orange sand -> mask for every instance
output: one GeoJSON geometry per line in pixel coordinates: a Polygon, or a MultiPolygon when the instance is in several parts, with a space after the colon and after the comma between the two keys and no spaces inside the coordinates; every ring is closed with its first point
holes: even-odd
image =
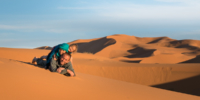
{"type": "Polygon", "coordinates": [[[106,37],[88,40],[77,40],[70,43],[78,43],[80,53],[73,54],[73,64],[77,77],[68,77],[52,72],[31,64],[32,58],[35,56],[39,57],[43,55],[47,55],[51,50],[40,50],[47,48],[33,49],[24,49],[0,48],[0,66],[2,70],[0,74],[0,96],[1,100],[51,100],[60,99],[83,100],[97,100],[101,99],[110,100],[200,100],[199,84],[200,74],[200,65],[198,61],[199,57],[199,41],[195,40],[190,40],[180,41],[171,39],[167,37],[149,38],[142,38],[124,35],[115,35],[106,37]],[[157,89],[162,88],[164,89],[157,89]]]}

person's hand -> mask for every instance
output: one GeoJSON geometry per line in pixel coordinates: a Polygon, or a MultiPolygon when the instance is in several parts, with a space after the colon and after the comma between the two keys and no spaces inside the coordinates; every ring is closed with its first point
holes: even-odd
{"type": "Polygon", "coordinates": [[[58,73],[62,73],[60,72],[66,68],[59,67],[57,70],[58,73]]]}
{"type": "Polygon", "coordinates": [[[73,77],[75,75],[71,70],[67,69],[67,73],[71,74],[69,75],[73,77]]]}

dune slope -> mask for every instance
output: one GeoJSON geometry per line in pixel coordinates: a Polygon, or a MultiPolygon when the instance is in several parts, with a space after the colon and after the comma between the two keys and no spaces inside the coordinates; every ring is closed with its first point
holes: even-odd
{"type": "Polygon", "coordinates": [[[196,100],[200,99],[200,97],[178,93],[173,92],[154,88],[125,82],[95,76],[79,73],[77,73],[77,77],[70,78],[56,73],[52,73],[46,70],[39,68],[35,66],[24,63],[17,61],[9,60],[4,58],[0,58],[1,63],[0,64],[1,69],[0,78],[1,79],[0,86],[0,95],[2,100],[40,100],[51,100],[60,99],[83,100],[103,100],[101,99],[109,100],[131,100],[135,99],[140,100],[147,100],[145,99],[152,100],[188,100],[188,98],[193,99],[191,100],[196,100]]]}
{"type": "MultiPolygon", "coordinates": [[[[73,54],[73,63],[75,71],[78,72],[93,75],[116,80],[123,81],[131,83],[137,83],[137,84],[153,86],[165,89],[196,95],[200,95],[197,90],[197,88],[200,88],[199,85],[194,84],[198,84],[198,75],[200,75],[200,69],[199,64],[146,64],[130,63],[118,61],[109,58],[96,55],[89,53],[75,53],[77,54],[73,54]],[[177,84],[169,84],[169,86],[168,83],[170,83],[178,81],[179,87],[178,89],[176,85],[177,84]],[[193,77],[197,77],[197,78],[192,78],[193,77]],[[191,78],[190,80],[186,79],[191,78]],[[180,80],[185,80],[183,81],[180,80]]],[[[4,48],[0,48],[0,62],[2,69],[6,66],[8,67],[7,70],[3,71],[2,72],[2,79],[8,79],[14,75],[11,73],[18,74],[23,73],[35,75],[39,75],[37,71],[29,72],[32,69],[40,69],[38,66],[35,66],[30,63],[31,62],[33,57],[36,56],[40,57],[41,56],[46,54],[50,51],[49,50],[27,49],[22,49],[4,48]],[[32,68],[30,70],[23,70],[22,66],[30,68],[32,68]],[[16,67],[14,68],[20,67],[20,68],[16,70],[17,69],[15,69],[11,67],[16,67]],[[11,74],[10,76],[6,74],[5,73],[11,74]],[[4,76],[3,73],[5,74],[4,76]]],[[[36,77],[32,80],[36,80],[41,76],[34,76],[36,77]]],[[[45,70],[44,74],[49,73],[51,73],[47,70],[45,70]]],[[[26,81],[22,79],[18,81],[21,81],[26,82],[26,81]]],[[[20,77],[16,77],[17,80],[20,77]]],[[[9,79],[13,81],[13,78],[9,79]]],[[[32,79],[32,75],[30,78],[32,79]]]]}

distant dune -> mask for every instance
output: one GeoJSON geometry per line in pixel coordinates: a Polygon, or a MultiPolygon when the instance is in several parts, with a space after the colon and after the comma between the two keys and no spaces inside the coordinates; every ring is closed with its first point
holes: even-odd
{"type": "MultiPolygon", "coordinates": [[[[94,39],[77,40],[69,43],[70,44],[74,44],[74,43],[78,44],[79,48],[78,52],[81,53],[88,52],[86,53],[91,53],[95,55],[101,56],[113,59],[120,61],[132,63],[169,63],[173,64],[183,62],[192,63],[192,62],[187,61],[193,59],[198,55],[200,55],[200,40],[178,40],[172,39],[168,37],[157,37],[153,38],[147,37],[142,38],[138,37],[120,34],[116,34],[118,35],[113,35],[100,38],[94,39]]],[[[200,63],[200,61],[196,61],[195,63],[200,63]]]]}
{"type": "Polygon", "coordinates": [[[52,48],[53,47],[45,46],[41,46],[43,47],[34,48],[36,49],[40,49],[51,50],[52,48]]]}

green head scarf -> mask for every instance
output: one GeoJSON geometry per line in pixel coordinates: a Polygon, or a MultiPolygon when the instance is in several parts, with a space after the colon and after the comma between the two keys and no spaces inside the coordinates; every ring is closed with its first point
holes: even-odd
{"type": "Polygon", "coordinates": [[[58,56],[56,57],[60,57],[60,54],[59,49],[61,49],[67,52],[68,54],[69,44],[65,43],[61,44],[60,43],[58,51],[56,55],[58,56]]]}
{"type": "Polygon", "coordinates": [[[64,43],[60,45],[60,49],[64,50],[64,51],[68,52],[69,46],[67,43],[64,43]]]}

